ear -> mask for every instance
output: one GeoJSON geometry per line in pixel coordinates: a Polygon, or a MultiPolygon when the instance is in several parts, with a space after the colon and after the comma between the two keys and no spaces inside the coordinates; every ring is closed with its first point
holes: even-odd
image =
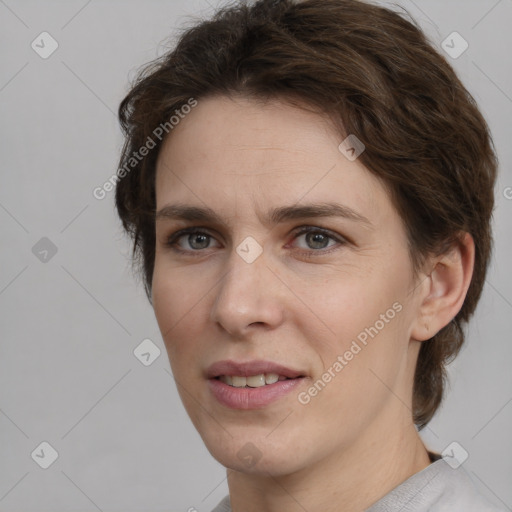
{"type": "Polygon", "coordinates": [[[462,306],[470,284],[473,272],[475,251],[473,237],[465,231],[460,236],[457,242],[445,253],[426,262],[432,270],[420,288],[420,303],[417,317],[415,321],[411,333],[412,340],[425,341],[431,338],[450,322],[458,313],[462,306]]]}

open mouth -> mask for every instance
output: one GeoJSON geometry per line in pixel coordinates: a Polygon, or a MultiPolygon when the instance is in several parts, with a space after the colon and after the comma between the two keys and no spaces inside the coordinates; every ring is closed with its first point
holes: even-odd
{"type": "Polygon", "coordinates": [[[303,370],[294,369],[275,362],[262,360],[255,360],[244,362],[237,362],[230,359],[213,363],[205,372],[205,376],[208,381],[208,385],[213,397],[221,404],[232,409],[260,409],[270,405],[277,400],[284,399],[289,394],[303,386],[307,376],[303,370]]]}
{"type": "MultiPolygon", "coordinates": [[[[215,378],[230,386],[237,388],[257,388],[274,384],[279,381],[288,380],[293,380],[285,376],[274,373],[266,373],[250,376],[240,376],[222,375],[215,378]]],[[[300,378],[300,376],[295,378],[300,378]]]]}

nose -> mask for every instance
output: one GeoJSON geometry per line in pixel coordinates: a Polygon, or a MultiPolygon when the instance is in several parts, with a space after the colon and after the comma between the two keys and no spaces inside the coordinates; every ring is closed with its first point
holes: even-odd
{"type": "Polygon", "coordinates": [[[234,338],[243,338],[256,328],[272,329],[278,327],[284,320],[284,296],[286,288],[277,276],[276,271],[268,266],[263,253],[252,263],[247,262],[234,250],[223,270],[224,277],[220,281],[215,300],[211,310],[211,320],[218,324],[234,338]]]}

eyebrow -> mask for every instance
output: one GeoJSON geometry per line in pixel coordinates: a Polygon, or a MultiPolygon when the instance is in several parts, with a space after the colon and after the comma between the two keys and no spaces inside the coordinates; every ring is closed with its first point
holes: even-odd
{"type": "MultiPolygon", "coordinates": [[[[315,204],[285,206],[279,207],[269,210],[264,219],[266,225],[275,225],[281,222],[298,219],[328,217],[342,217],[371,227],[372,224],[365,216],[346,206],[335,203],[313,203],[315,204]]],[[[208,207],[199,207],[190,205],[178,204],[166,205],[155,214],[155,220],[172,219],[180,220],[204,222],[212,222],[222,225],[226,224],[217,213],[208,207]]]]}

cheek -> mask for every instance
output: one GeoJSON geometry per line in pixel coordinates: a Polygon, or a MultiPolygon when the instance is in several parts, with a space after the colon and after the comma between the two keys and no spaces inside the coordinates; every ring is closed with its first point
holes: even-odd
{"type": "Polygon", "coordinates": [[[200,282],[190,282],[189,277],[184,276],[182,271],[176,268],[166,269],[164,264],[161,264],[156,258],[152,284],[152,293],[153,307],[160,331],[166,347],[172,365],[176,358],[187,358],[187,351],[183,348],[191,346],[192,341],[199,338],[194,330],[198,330],[204,321],[204,306],[202,300],[208,292],[208,287],[200,287],[200,282]],[[199,321],[199,316],[203,317],[203,322],[199,321]]]}
{"type": "MultiPolygon", "coordinates": [[[[358,337],[364,341],[368,329],[375,325],[380,334],[396,326],[398,317],[402,309],[407,284],[404,277],[405,273],[398,272],[389,266],[382,265],[382,268],[364,269],[353,268],[348,272],[340,272],[325,279],[302,279],[294,284],[293,289],[298,298],[307,306],[307,311],[303,306],[296,308],[306,314],[297,315],[295,319],[306,332],[322,334],[322,344],[338,351],[358,337]]],[[[321,337],[312,336],[311,340],[321,337]]]]}
{"type": "MultiPolygon", "coordinates": [[[[384,286],[380,289],[374,287],[369,289],[347,286],[343,292],[333,291],[324,295],[321,314],[332,331],[323,336],[315,336],[312,328],[307,335],[313,349],[319,357],[319,364],[314,378],[303,399],[311,398],[311,402],[303,408],[304,422],[308,418],[324,418],[326,435],[355,436],[358,426],[369,424],[391,397],[399,379],[407,362],[407,341],[404,317],[406,311],[401,302],[395,301],[396,295],[384,286]],[[338,433],[332,434],[331,429],[336,425],[345,425],[338,433]]],[[[300,330],[305,331],[304,323],[300,330]]]]}
{"type": "Polygon", "coordinates": [[[336,279],[331,278],[319,281],[320,285],[315,285],[309,280],[301,281],[301,286],[293,290],[304,299],[310,310],[307,314],[294,316],[298,328],[318,357],[315,377],[329,382],[321,392],[322,398],[314,398],[315,406],[322,410],[336,404],[333,413],[338,419],[349,411],[364,422],[380,407],[389,393],[387,385],[394,387],[394,381],[401,372],[401,367],[407,364],[408,337],[407,332],[407,314],[405,300],[408,288],[407,272],[402,270],[397,257],[393,266],[390,261],[371,269],[352,268],[352,271],[338,274],[336,279]]]}

